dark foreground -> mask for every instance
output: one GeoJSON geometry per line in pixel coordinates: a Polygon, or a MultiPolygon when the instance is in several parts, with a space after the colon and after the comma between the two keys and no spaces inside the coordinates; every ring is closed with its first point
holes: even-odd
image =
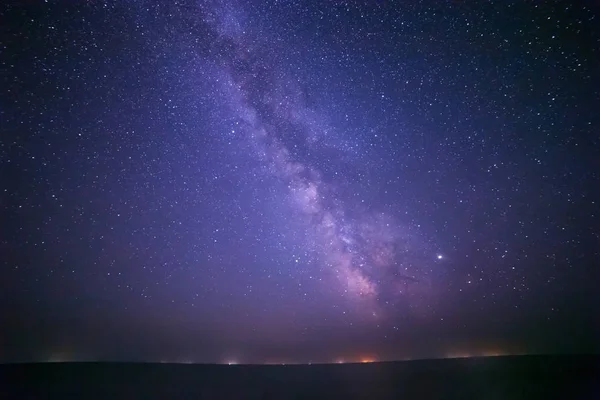
{"type": "Polygon", "coordinates": [[[415,361],[386,363],[330,365],[246,366],[117,363],[68,363],[0,365],[1,398],[101,399],[533,399],[600,399],[599,357],[587,356],[516,356],[510,357],[415,361]]]}

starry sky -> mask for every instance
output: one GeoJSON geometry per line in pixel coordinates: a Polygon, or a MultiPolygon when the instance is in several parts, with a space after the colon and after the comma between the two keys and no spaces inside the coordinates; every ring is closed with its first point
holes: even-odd
{"type": "Polygon", "coordinates": [[[235,1],[206,0],[162,2],[139,1],[35,2],[3,5],[0,13],[2,87],[1,116],[0,361],[109,360],[232,363],[328,362],[478,355],[596,351],[599,276],[600,64],[599,6],[594,2],[326,1],[303,0],[235,1]]]}

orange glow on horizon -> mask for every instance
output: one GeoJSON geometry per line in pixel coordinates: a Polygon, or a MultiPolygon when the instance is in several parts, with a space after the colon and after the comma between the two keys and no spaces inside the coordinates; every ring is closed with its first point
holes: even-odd
{"type": "Polygon", "coordinates": [[[489,357],[502,356],[507,354],[499,350],[488,350],[483,353],[484,355],[485,356],[489,357]]]}

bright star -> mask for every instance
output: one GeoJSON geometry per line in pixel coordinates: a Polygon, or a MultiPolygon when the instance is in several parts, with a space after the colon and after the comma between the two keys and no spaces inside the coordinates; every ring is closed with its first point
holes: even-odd
{"type": "Polygon", "coordinates": [[[440,253],[439,255],[438,253],[437,258],[439,260],[443,259],[443,257],[440,253]]]}

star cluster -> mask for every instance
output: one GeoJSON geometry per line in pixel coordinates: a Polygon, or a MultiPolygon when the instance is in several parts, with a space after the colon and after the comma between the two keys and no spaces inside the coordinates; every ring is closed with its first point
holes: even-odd
{"type": "Polygon", "coordinates": [[[6,327],[5,360],[82,359],[164,360],[194,362],[327,362],[473,354],[551,351],[589,351],[594,337],[592,322],[599,303],[592,284],[598,267],[598,136],[600,100],[597,7],[551,3],[492,2],[470,3],[425,2],[185,1],[166,3],[139,0],[130,2],[47,3],[4,6],[2,131],[2,270],[0,274],[1,324],[6,327]]]}

